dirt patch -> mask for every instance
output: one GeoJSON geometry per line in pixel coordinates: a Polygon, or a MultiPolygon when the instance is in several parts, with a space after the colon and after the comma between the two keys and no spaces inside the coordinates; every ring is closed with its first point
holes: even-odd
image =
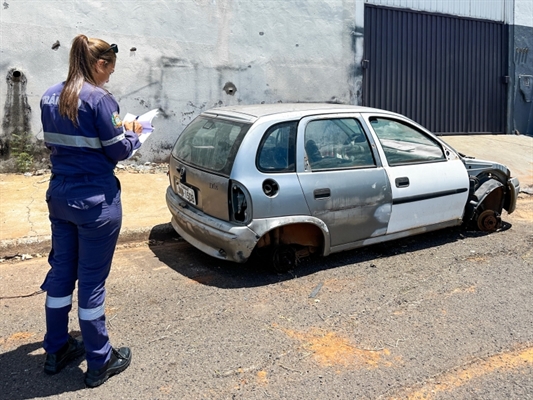
{"type": "Polygon", "coordinates": [[[263,386],[268,384],[267,372],[263,370],[259,371],[258,371],[256,375],[257,383],[263,386]]]}
{"type": "Polygon", "coordinates": [[[318,329],[312,329],[307,332],[301,332],[289,329],[284,329],[277,326],[287,335],[300,341],[304,351],[312,355],[317,362],[324,367],[338,366],[347,367],[357,367],[373,369],[383,366],[392,366],[392,363],[385,359],[390,355],[390,351],[386,348],[375,350],[362,349],[355,346],[349,339],[334,332],[328,332],[318,329]]]}
{"type": "Polygon", "coordinates": [[[475,293],[476,291],[476,287],[474,284],[473,286],[465,287],[460,287],[455,289],[449,293],[446,297],[448,297],[456,294],[467,293],[475,293]]]}
{"type": "Polygon", "coordinates": [[[510,218],[512,220],[520,220],[533,222],[533,196],[524,194],[520,194],[517,203],[515,211],[510,215],[506,218],[510,218]]]}
{"type": "Polygon", "coordinates": [[[466,385],[471,381],[476,378],[482,377],[497,371],[503,371],[516,370],[533,365],[533,347],[529,347],[524,349],[498,354],[485,359],[477,360],[467,366],[448,371],[434,378],[420,387],[406,390],[390,399],[429,400],[435,398],[439,393],[450,392],[459,387],[466,385]]]}
{"type": "Polygon", "coordinates": [[[487,258],[486,257],[478,256],[469,256],[471,257],[467,257],[466,260],[469,261],[477,263],[481,263],[486,262],[487,258]]]}
{"type": "Polygon", "coordinates": [[[6,338],[0,338],[0,343],[3,348],[8,349],[19,346],[25,344],[30,343],[36,335],[36,333],[30,332],[17,332],[6,338]]]}

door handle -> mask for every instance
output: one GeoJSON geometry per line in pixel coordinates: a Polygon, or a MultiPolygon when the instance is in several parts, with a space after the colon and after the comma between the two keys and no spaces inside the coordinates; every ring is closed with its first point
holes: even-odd
{"type": "Polygon", "coordinates": [[[410,183],[408,177],[398,177],[400,178],[396,178],[395,181],[396,187],[401,188],[408,187],[410,183]]]}
{"type": "Polygon", "coordinates": [[[320,199],[330,197],[331,193],[329,188],[323,188],[319,189],[315,189],[313,193],[315,199],[320,199]]]}

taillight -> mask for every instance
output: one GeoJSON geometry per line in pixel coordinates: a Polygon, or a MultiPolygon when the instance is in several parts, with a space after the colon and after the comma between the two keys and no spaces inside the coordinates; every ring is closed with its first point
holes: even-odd
{"type": "Polygon", "coordinates": [[[232,221],[239,222],[245,224],[249,223],[251,219],[251,202],[249,201],[250,197],[248,192],[240,183],[233,181],[230,183],[229,204],[230,218],[232,221]]]}

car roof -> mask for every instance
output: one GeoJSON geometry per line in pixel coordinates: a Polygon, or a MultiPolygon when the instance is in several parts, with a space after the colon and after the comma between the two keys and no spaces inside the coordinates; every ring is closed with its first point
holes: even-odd
{"type": "Polygon", "coordinates": [[[324,114],[332,114],[346,112],[376,112],[394,115],[397,114],[384,110],[362,106],[327,103],[275,103],[273,104],[256,104],[229,106],[214,108],[204,111],[202,115],[209,115],[224,116],[246,120],[252,122],[262,117],[274,115],[283,116],[290,118],[300,118],[307,115],[324,114]]]}

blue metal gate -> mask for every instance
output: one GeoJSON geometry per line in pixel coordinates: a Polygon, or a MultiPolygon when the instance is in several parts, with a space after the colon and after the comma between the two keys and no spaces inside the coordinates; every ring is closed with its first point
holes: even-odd
{"type": "Polygon", "coordinates": [[[508,27],[503,23],[384,7],[365,4],[363,105],[385,109],[406,115],[436,133],[504,133],[507,104],[508,27]]]}

